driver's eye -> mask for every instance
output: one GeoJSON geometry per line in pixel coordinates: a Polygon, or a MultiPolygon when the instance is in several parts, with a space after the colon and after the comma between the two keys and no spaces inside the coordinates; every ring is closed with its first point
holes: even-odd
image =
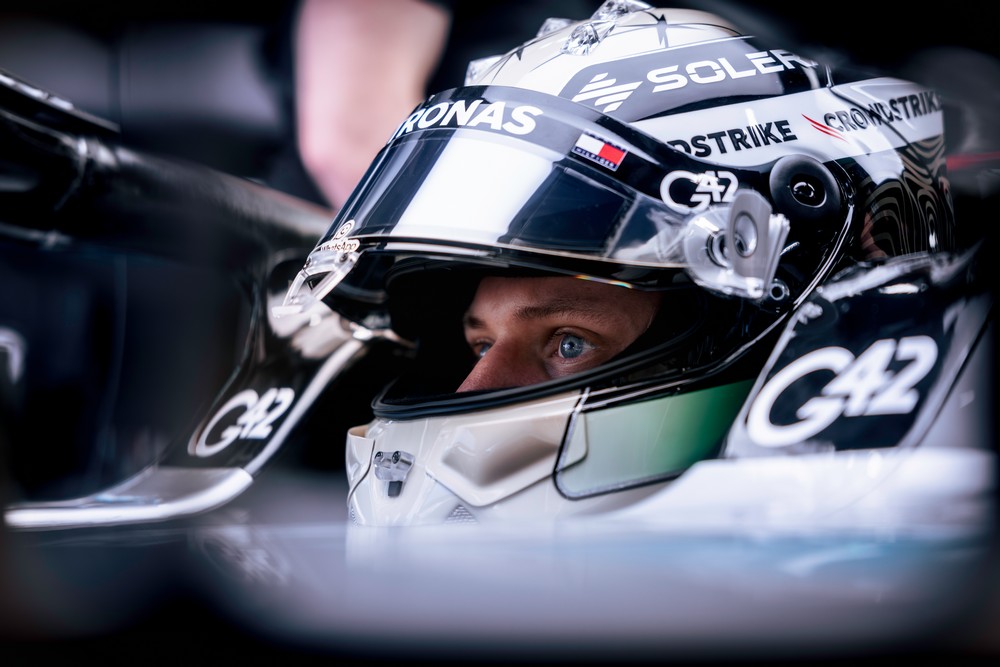
{"type": "Polygon", "coordinates": [[[488,351],[492,346],[492,344],[484,343],[479,345],[477,350],[475,350],[475,356],[478,358],[482,358],[488,351]]]}
{"type": "Polygon", "coordinates": [[[586,343],[581,337],[570,334],[564,335],[559,344],[559,352],[561,357],[566,358],[575,358],[580,356],[586,350],[586,343]]]}

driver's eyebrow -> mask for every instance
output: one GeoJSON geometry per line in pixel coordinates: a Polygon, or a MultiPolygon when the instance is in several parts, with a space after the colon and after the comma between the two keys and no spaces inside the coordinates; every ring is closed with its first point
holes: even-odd
{"type": "MultiPolygon", "coordinates": [[[[616,315],[611,310],[601,307],[589,299],[566,297],[555,297],[542,303],[523,306],[516,309],[513,313],[514,318],[521,321],[528,321],[547,317],[572,315],[599,323],[613,324],[617,319],[616,315]]],[[[470,311],[463,316],[463,325],[467,328],[483,328],[486,324],[483,319],[475,315],[470,311]]]]}

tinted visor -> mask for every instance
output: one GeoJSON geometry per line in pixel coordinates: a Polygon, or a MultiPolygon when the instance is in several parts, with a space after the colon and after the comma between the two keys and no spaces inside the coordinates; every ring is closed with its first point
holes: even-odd
{"type": "Polygon", "coordinates": [[[564,156],[540,146],[483,133],[458,130],[398,143],[388,149],[384,169],[367,184],[348,216],[357,223],[350,235],[363,241],[424,240],[475,247],[532,249],[536,251],[580,254],[598,259],[612,255],[637,207],[643,214],[638,222],[646,222],[643,230],[629,230],[629,236],[650,236],[652,219],[668,219],[662,204],[644,200],[612,180],[571,163],[564,156]]]}
{"type": "Polygon", "coordinates": [[[312,255],[296,288],[309,287],[314,298],[325,299],[337,309],[338,296],[371,304],[383,302],[385,274],[400,257],[453,258],[533,267],[658,288],[665,274],[705,260],[705,243],[700,243],[693,255],[687,246],[692,221],[706,210],[708,181],[722,204],[739,188],[755,187],[759,173],[723,171],[660,144],[635,129],[560,98],[515,88],[471,87],[436,95],[411,115],[383,150],[312,255]]]}

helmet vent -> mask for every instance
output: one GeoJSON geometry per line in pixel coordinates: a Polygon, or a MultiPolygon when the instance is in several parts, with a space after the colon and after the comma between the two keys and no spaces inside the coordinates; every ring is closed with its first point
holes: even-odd
{"type": "Polygon", "coordinates": [[[475,524],[479,522],[468,509],[463,505],[457,505],[446,518],[444,523],[449,524],[475,524]]]}

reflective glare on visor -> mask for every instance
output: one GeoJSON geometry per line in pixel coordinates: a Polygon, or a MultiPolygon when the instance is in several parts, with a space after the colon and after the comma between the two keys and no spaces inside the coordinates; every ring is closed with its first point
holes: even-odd
{"type": "Polygon", "coordinates": [[[627,198],[590,178],[555,163],[564,156],[534,144],[481,133],[463,137],[456,133],[450,140],[430,139],[393,146],[382,174],[358,200],[364,204],[347,214],[358,223],[352,235],[363,237],[374,234],[400,238],[414,238],[483,245],[499,244],[601,255],[606,252],[608,234],[630,205],[627,198]],[[423,166],[424,179],[413,178],[414,164],[423,166]]]}

